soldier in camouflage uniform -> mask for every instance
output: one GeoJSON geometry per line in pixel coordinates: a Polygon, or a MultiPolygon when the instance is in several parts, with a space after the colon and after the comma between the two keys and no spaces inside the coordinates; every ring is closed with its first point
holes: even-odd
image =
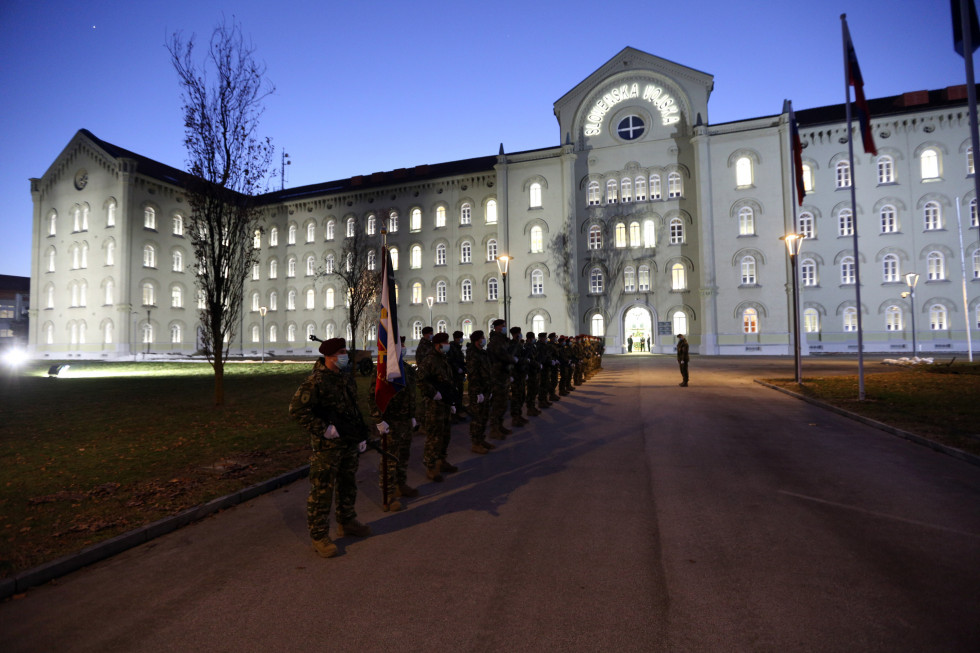
{"type": "Polygon", "coordinates": [[[572,347],[576,362],[573,371],[573,382],[576,386],[584,383],[584,376],[586,364],[586,354],[583,340],[585,336],[576,336],[573,341],[572,347]]]}
{"type": "Polygon", "coordinates": [[[522,412],[526,396],[526,390],[528,367],[528,362],[526,358],[524,344],[520,327],[515,326],[510,328],[511,339],[510,343],[510,351],[515,361],[512,367],[511,380],[511,397],[510,407],[512,423],[515,427],[527,424],[528,420],[522,416],[522,412]]]}
{"type": "MultiPolygon", "coordinates": [[[[414,366],[404,362],[404,349],[402,349],[402,365],[404,373],[404,386],[391,399],[382,415],[383,422],[389,427],[387,451],[398,458],[397,462],[383,455],[379,464],[379,487],[385,488],[384,474],[387,474],[387,487],[390,494],[384,502],[391,511],[402,510],[402,505],[393,497],[418,497],[418,490],[407,484],[407,467],[410,457],[412,436],[416,423],[416,405],[417,373],[414,366]]],[[[401,342],[404,348],[404,336],[401,342]]]]}
{"type": "MultiPolygon", "coordinates": [[[[453,382],[456,389],[457,396],[463,397],[463,392],[466,375],[466,362],[464,353],[462,347],[463,331],[455,331],[452,336],[447,354],[453,373],[453,382]]],[[[463,410],[463,406],[457,406],[457,414],[453,416],[453,423],[460,421],[463,410]]]]}
{"type": "Polygon", "coordinates": [[[526,338],[525,349],[528,370],[527,377],[527,389],[526,396],[527,414],[530,416],[536,416],[542,414],[536,406],[538,398],[540,382],[540,371],[542,367],[538,360],[539,353],[534,331],[529,331],[526,338]]]}
{"type": "Polygon", "coordinates": [[[568,338],[563,335],[558,338],[559,384],[559,396],[566,396],[570,394],[570,387],[571,383],[570,379],[571,365],[572,361],[568,338]]]}
{"type": "Polygon", "coordinates": [[[486,440],[486,429],[489,413],[488,408],[492,390],[491,373],[489,358],[485,349],[486,339],[482,330],[477,330],[472,333],[470,337],[471,342],[467,344],[466,357],[468,383],[469,411],[472,417],[470,425],[471,450],[478,454],[485,454],[496,447],[486,440]]]}
{"type": "Polygon", "coordinates": [[[439,482],[443,481],[442,472],[449,473],[457,471],[456,467],[448,462],[446,457],[450,436],[450,419],[459,400],[454,396],[455,389],[453,385],[452,370],[445,353],[448,348],[449,335],[445,333],[438,333],[433,338],[433,351],[425,356],[419,368],[419,382],[425,409],[426,436],[423,459],[427,476],[431,481],[439,482]]]}
{"type": "Polygon", "coordinates": [[[551,361],[551,366],[549,374],[548,397],[550,401],[555,402],[559,401],[559,396],[557,393],[559,378],[559,370],[560,366],[559,355],[559,348],[556,334],[553,332],[548,334],[547,350],[551,361]]]}
{"type": "Polygon", "coordinates": [[[541,408],[550,408],[552,403],[549,399],[549,395],[552,361],[547,340],[547,334],[543,332],[538,334],[537,351],[537,359],[540,366],[541,366],[539,378],[538,403],[541,408]]]}
{"type": "Polygon", "coordinates": [[[433,329],[430,325],[422,328],[422,337],[417,345],[415,353],[415,362],[417,366],[420,366],[422,361],[427,354],[432,352],[433,348],[432,340],[433,338],[433,329]]]}
{"type": "Polygon", "coordinates": [[[502,424],[507,408],[511,370],[515,361],[510,349],[510,342],[505,334],[506,327],[504,319],[493,320],[491,333],[487,350],[491,367],[492,394],[489,410],[490,438],[503,439],[513,431],[502,424]]]}
{"type": "Polygon", "coordinates": [[[329,538],[329,514],[336,493],[336,518],[338,535],[364,537],[371,534],[370,528],[357,521],[355,507],[359,444],[368,437],[368,429],[357,406],[356,387],[353,376],[342,371],[348,364],[345,340],[335,337],[320,344],[320,352],[323,356],[314,366],[313,372],[298,388],[290,403],[289,412],[310,434],[313,451],[309,471],[310,493],[307,504],[308,524],[314,550],[322,557],[329,558],[337,553],[337,547],[329,538]]]}

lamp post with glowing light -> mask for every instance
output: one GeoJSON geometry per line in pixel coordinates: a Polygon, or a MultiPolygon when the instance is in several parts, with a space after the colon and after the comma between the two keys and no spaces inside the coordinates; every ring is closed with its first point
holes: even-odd
{"type": "Polygon", "coordinates": [[[426,299],[426,303],[429,309],[430,318],[429,322],[429,326],[432,326],[433,315],[432,312],[434,301],[434,297],[429,295],[426,299]]]}
{"type": "Polygon", "coordinates": [[[507,281],[507,277],[509,262],[513,260],[513,258],[505,254],[497,257],[496,261],[503,281],[504,305],[504,319],[508,329],[510,327],[509,314],[509,298],[507,281]]]}
{"type": "Polygon", "coordinates": [[[905,274],[905,281],[909,289],[907,293],[902,293],[903,298],[908,297],[910,300],[911,324],[912,333],[913,357],[917,357],[916,339],[914,294],[915,288],[919,279],[919,275],[913,272],[905,274]]]}
{"type": "Polygon", "coordinates": [[[802,384],[801,355],[801,348],[799,326],[799,298],[797,260],[803,238],[799,234],[790,233],[780,238],[785,242],[791,263],[792,285],[793,322],[794,346],[794,360],[795,380],[797,384],[802,384]]]}
{"type": "Polygon", "coordinates": [[[262,333],[261,342],[262,349],[261,354],[261,362],[264,363],[265,355],[265,334],[264,321],[267,311],[267,307],[263,306],[259,308],[259,312],[261,317],[261,329],[262,333]]]}

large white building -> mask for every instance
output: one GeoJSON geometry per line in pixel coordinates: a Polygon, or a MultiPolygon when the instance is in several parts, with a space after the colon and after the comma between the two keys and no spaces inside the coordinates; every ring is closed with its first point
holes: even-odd
{"type": "MultiPolygon", "coordinates": [[[[231,345],[249,355],[265,348],[278,354],[310,352],[307,335],[349,336],[340,281],[314,276],[318,268],[338,259],[347,229],[387,227],[397,266],[400,328],[412,341],[430,318],[437,330],[477,330],[504,313],[504,285],[495,259],[504,253],[513,257],[507,277],[510,322],[527,330],[605,335],[608,351],[621,351],[627,337],[651,341],[653,351],[672,351],[675,333],[687,333],[693,350],[707,355],[792,352],[791,268],[781,236],[796,229],[806,236],[799,257],[802,353],[857,351],[856,262],[859,266],[865,350],[911,354],[913,313],[904,274],[920,274],[913,302],[919,352],[966,350],[966,328],[980,330],[980,252],[965,86],[870,101],[879,156],[864,155],[856,130],[854,170],[849,167],[843,105],[798,110],[808,191],[800,209],[792,201],[791,151],[786,113],[715,125],[708,121],[712,76],[628,47],[555,102],[558,146],[396,170],[263,195],[264,232],[257,240],[261,258],[248,283],[242,333],[231,345]],[[961,259],[957,208],[962,207],[965,253],[961,259]],[[855,262],[852,233],[859,228],[859,256],[855,262]],[[968,307],[962,301],[962,276],[967,278],[968,307]],[[856,184],[857,204],[851,209],[850,184],[856,184]]],[[[34,216],[30,344],[38,357],[116,358],[142,352],[186,355],[196,351],[198,315],[192,250],[186,232],[188,204],[179,184],[181,172],[80,131],[41,178],[31,180],[34,216]]]]}

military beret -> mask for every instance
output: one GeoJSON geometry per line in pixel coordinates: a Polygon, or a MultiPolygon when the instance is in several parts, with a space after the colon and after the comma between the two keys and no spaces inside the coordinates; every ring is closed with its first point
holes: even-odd
{"type": "Polygon", "coordinates": [[[346,341],[342,338],[332,338],[321,343],[319,347],[319,352],[324,356],[332,356],[342,349],[346,349],[346,341]]]}
{"type": "Polygon", "coordinates": [[[496,327],[506,323],[504,319],[499,318],[495,320],[494,320],[491,325],[492,328],[496,328],[496,327]]]}
{"type": "Polygon", "coordinates": [[[470,335],[470,340],[475,343],[484,338],[485,333],[481,330],[476,330],[470,335]]]}
{"type": "Polygon", "coordinates": [[[449,343],[449,334],[444,332],[439,333],[434,335],[432,341],[433,344],[449,343]]]}

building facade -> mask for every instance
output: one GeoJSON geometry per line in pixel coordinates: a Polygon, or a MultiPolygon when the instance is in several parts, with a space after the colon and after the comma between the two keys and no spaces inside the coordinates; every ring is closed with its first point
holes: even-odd
{"type": "MultiPolygon", "coordinates": [[[[270,193],[262,197],[263,230],[255,237],[260,259],[247,283],[244,318],[231,348],[249,356],[265,350],[280,355],[312,352],[308,335],[350,337],[339,277],[317,274],[338,264],[344,239],[353,228],[377,235],[384,226],[396,266],[400,329],[413,343],[426,323],[444,331],[484,329],[504,313],[526,330],[603,335],[609,351],[622,351],[628,338],[655,352],[672,352],[675,334],[684,333],[700,354],[784,354],[792,351],[792,275],[782,236],[798,230],[805,238],[798,258],[802,353],[857,351],[857,310],[861,311],[865,350],[911,355],[913,314],[919,353],[966,350],[967,328],[980,331],[980,249],[965,87],[918,92],[870,101],[878,156],[864,154],[857,136],[853,171],[849,163],[844,105],[798,110],[807,192],[800,208],[793,200],[787,113],[715,125],[707,119],[712,76],[628,47],[555,102],[560,146],[525,151],[401,169],[270,193]],[[920,275],[914,297],[903,297],[909,272],[920,275]],[[505,280],[496,261],[502,254],[512,257],[505,280]],[[860,230],[858,257],[854,257],[853,230],[860,230]],[[862,305],[856,306],[855,285],[860,277],[862,305]],[[849,201],[852,183],[857,191],[856,207],[849,201]]],[[[180,171],[106,142],[81,129],[41,179],[31,179],[34,227],[30,343],[35,356],[116,358],[138,353],[189,355],[197,351],[197,294],[180,171]]],[[[358,344],[372,346],[375,324],[367,324],[358,344]]]]}
{"type": "Polygon", "coordinates": [[[0,353],[15,348],[25,348],[28,344],[28,331],[30,288],[30,279],[26,277],[0,275],[0,353]]]}

